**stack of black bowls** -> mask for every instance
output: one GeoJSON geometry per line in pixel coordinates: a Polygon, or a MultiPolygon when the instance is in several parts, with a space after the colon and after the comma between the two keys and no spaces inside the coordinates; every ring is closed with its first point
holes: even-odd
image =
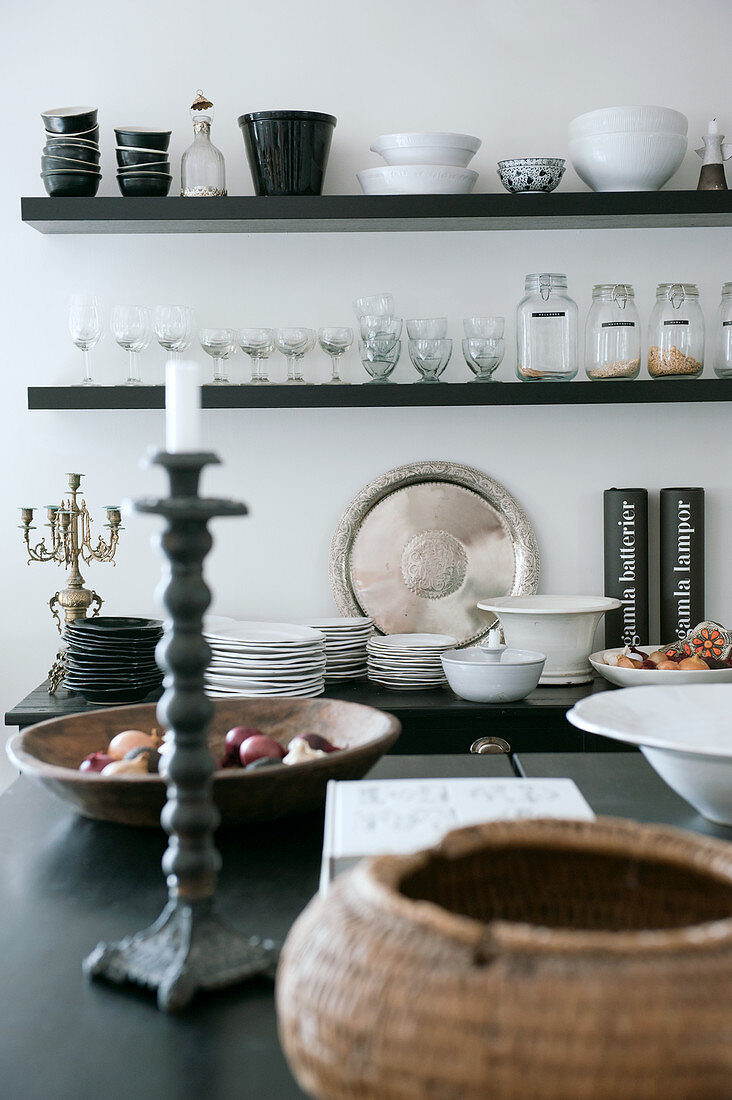
{"type": "Polygon", "coordinates": [[[41,161],[41,176],[47,193],[52,197],[82,196],[95,196],[101,180],[99,138],[99,128],[97,124],[97,109],[88,107],[68,107],[52,109],[42,112],[45,128],[46,141],[41,161]]]}
{"type": "Polygon", "coordinates": [[[118,168],[118,184],[123,197],[167,197],[171,183],[170,162],[167,151],[172,131],[154,131],[136,127],[115,128],[117,142],[116,153],[118,168]]]}
{"type": "Polygon", "coordinates": [[[155,661],[155,648],[163,633],[163,622],[143,618],[98,616],[90,619],[81,619],[66,624],[65,635],[67,646],[65,662],[66,670],[64,681],[66,687],[80,694],[89,702],[107,705],[140,702],[152,693],[159,694],[162,684],[162,674],[155,661]]]}

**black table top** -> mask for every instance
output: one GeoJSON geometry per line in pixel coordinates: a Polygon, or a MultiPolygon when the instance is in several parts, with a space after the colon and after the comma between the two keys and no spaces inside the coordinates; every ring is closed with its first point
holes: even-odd
{"type": "MultiPolygon", "coordinates": [[[[138,930],[156,918],[166,899],[160,863],[166,840],[162,831],[133,829],[85,820],[22,778],[0,796],[0,976],[5,1016],[0,1034],[0,1094],[10,1100],[208,1100],[295,1100],[303,1095],[292,1080],[278,1045],[271,983],[260,980],[198,999],[182,1017],[159,1013],[151,994],[89,981],[81,973],[81,960],[100,939],[114,939],[138,930]]],[[[224,859],[218,894],[222,914],[243,929],[281,939],[317,888],[322,836],[322,814],[219,832],[217,842],[224,859]]],[[[732,830],[707,824],[657,778],[640,754],[523,754],[518,762],[525,774],[574,777],[595,811],[669,823],[732,838],[732,830]]],[[[371,774],[383,777],[470,775],[506,776],[514,774],[508,756],[454,755],[384,757],[371,774]]]]}

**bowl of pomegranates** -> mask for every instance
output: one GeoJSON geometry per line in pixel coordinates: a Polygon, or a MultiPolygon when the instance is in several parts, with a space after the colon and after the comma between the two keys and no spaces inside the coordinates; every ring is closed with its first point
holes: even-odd
{"type": "Polygon", "coordinates": [[[634,647],[613,648],[591,654],[589,659],[594,669],[612,684],[622,687],[692,683],[721,683],[732,682],[732,662],[711,656],[702,657],[697,654],[687,654],[675,643],[667,646],[652,644],[634,647]]]}
{"type": "MultiPolygon", "coordinates": [[[[208,732],[208,746],[214,763],[213,794],[224,826],[264,821],[312,810],[323,804],[329,779],[360,779],[396,741],[401,725],[393,716],[371,707],[333,699],[277,698],[238,698],[214,701],[214,716],[208,732]]],[[[8,740],[7,754],[21,772],[87,817],[134,826],[156,826],[166,798],[165,769],[172,747],[169,735],[158,728],[155,704],[140,704],[71,715],[27,727],[8,740]]]]}

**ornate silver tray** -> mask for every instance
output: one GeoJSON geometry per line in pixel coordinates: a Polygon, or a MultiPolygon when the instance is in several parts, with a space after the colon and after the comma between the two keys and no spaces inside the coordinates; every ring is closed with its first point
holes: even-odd
{"type": "Polygon", "coordinates": [[[448,462],[426,461],[402,465],[375,478],[358,493],[340,519],[330,547],[330,584],[339,610],[343,615],[371,615],[380,633],[421,632],[447,633],[456,637],[461,646],[473,644],[485,637],[496,618],[476,607],[477,600],[500,595],[534,594],[539,586],[539,550],[532,524],[511,494],[499,483],[473,467],[448,462]]]}

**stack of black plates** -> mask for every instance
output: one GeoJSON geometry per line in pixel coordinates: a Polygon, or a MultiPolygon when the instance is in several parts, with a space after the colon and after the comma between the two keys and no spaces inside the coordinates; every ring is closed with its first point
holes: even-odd
{"type": "Polygon", "coordinates": [[[106,704],[142,702],[151,692],[158,692],[162,685],[162,674],[155,662],[155,648],[163,633],[163,624],[158,620],[139,618],[106,616],[79,620],[66,624],[65,633],[67,645],[65,686],[81,694],[88,702],[106,704]]]}

